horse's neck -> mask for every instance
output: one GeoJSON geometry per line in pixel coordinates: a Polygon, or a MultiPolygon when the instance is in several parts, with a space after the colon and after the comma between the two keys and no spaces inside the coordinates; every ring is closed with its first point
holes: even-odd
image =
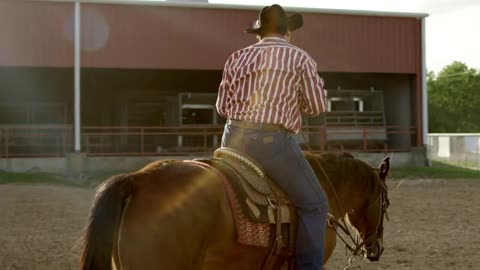
{"type": "Polygon", "coordinates": [[[347,213],[351,211],[355,211],[361,208],[365,204],[368,199],[369,192],[368,185],[355,185],[350,181],[346,181],[341,184],[336,183],[332,183],[334,187],[334,192],[331,188],[326,190],[329,198],[330,207],[333,215],[337,218],[343,217],[347,213]]]}
{"type": "MultiPolygon", "coordinates": [[[[368,176],[364,175],[355,175],[357,172],[345,165],[343,157],[333,157],[325,156],[321,158],[311,155],[308,156],[312,166],[316,169],[317,176],[327,194],[330,207],[331,214],[338,218],[343,217],[346,213],[360,209],[368,200],[372,186],[367,182],[368,176]]],[[[349,160],[346,162],[357,162],[359,161],[349,160]]],[[[353,166],[353,168],[358,168],[357,166],[353,166]]]]}

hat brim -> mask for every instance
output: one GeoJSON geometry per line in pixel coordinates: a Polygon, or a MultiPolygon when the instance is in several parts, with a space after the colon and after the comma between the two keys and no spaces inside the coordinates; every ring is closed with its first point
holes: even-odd
{"type": "MultiPolygon", "coordinates": [[[[298,29],[303,26],[303,18],[302,14],[298,13],[291,14],[293,15],[288,16],[288,30],[290,31],[294,31],[298,29]]],[[[245,32],[251,34],[262,34],[264,29],[260,26],[259,28],[257,21],[256,21],[255,25],[258,27],[254,27],[245,29],[245,32]]]]}

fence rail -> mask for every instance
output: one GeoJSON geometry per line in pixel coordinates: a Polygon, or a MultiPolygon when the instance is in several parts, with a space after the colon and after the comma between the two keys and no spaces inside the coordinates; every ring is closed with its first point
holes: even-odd
{"type": "Polygon", "coordinates": [[[6,158],[15,157],[52,157],[63,156],[71,149],[71,129],[69,125],[10,125],[6,126],[0,126],[0,157],[6,158]]]}
{"type": "MultiPolygon", "coordinates": [[[[82,151],[91,156],[145,156],[208,155],[220,146],[223,126],[207,125],[196,125],[192,126],[148,127],[102,126],[88,126],[82,128],[82,151]]],[[[364,152],[395,152],[410,151],[417,131],[415,127],[405,126],[359,126],[344,127],[304,126],[301,135],[297,135],[296,138],[304,148],[316,152],[320,152],[333,149],[338,150],[364,152]]],[[[73,151],[73,134],[71,125],[59,125],[0,126],[0,158],[23,157],[40,157],[63,156],[67,153],[73,151]]]]}

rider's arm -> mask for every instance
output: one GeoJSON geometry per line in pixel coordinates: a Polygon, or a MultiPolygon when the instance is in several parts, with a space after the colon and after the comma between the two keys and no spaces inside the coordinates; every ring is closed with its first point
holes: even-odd
{"type": "Polygon", "coordinates": [[[305,62],[303,66],[302,78],[301,83],[301,110],[306,113],[312,116],[320,114],[326,110],[326,99],[327,93],[324,87],[324,80],[318,75],[317,70],[317,65],[313,59],[309,57],[305,62]]]}
{"type": "Polygon", "coordinates": [[[231,81],[230,68],[231,56],[227,61],[225,65],[222,77],[222,80],[219,87],[218,95],[216,103],[216,107],[219,114],[225,117],[227,117],[227,110],[230,105],[231,98],[233,94],[233,90],[231,87],[231,81]]]}

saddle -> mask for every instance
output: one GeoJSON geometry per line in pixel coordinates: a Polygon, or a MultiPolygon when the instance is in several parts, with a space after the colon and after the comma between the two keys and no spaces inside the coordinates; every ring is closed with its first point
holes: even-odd
{"type": "MultiPolygon", "coordinates": [[[[290,216],[289,207],[290,203],[286,194],[267,176],[262,167],[251,158],[246,155],[234,149],[228,148],[221,148],[214,152],[214,157],[227,164],[232,168],[234,172],[238,174],[237,180],[238,192],[245,193],[242,197],[245,203],[245,211],[252,221],[263,223],[267,223],[274,224],[278,222],[283,223],[290,223],[290,216]],[[280,220],[274,214],[275,207],[280,213],[280,220]]],[[[231,180],[235,180],[235,176],[231,180]]]]}
{"type": "Polygon", "coordinates": [[[237,239],[239,243],[247,245],[266,247],[270,247],[278,253],[280,249],[288,247],[293,247],[293,242],[295,220],[295,211],[287,196],[266,174],[263,168],[249,156],[237,150],[230,148],[219,148],[214,153],[213,158],[205,159],[194,159],[197,161],[208,164],[216,169],[225,176],[227,184],[226,187],[232,207],[237,230],[237,239]]]}

